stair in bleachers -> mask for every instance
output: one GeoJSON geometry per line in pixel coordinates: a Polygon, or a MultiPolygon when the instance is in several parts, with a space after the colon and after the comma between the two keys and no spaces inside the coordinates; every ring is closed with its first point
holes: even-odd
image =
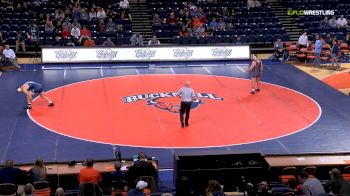
{"type": "Polygon", "coordinates": [[[132,29],[133,33],[139,33],[143,36],[144,40],[144,44],[147,44],[150,39],[152,38],[153,34],[152,30],[151,17],[150,13],[147,7],[146,1],[142,0],[138,0],[140,1],[131,1],[130,4],[130,13],[132,17],[132,29]]]}
{"type": "Polygon", "coordinates": [[[300,28],[298,24],[292,16],[288,16],[287,13],[287,7],[284,6],[281,2],[282,1],[272,0],[268,0],[267,2],[271,9],[277,17],[282,24],[287,33],[290,37],[290,41],[294,42],[297,41],[303,29],[300,28]]]}

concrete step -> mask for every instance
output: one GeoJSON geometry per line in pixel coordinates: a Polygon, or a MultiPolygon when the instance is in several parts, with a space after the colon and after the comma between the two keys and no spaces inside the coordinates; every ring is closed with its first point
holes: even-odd
{"type": "Polygon", "coordinates": [[[132,28],[134,32],[135,31],[139,31],[140,33],[140,31],[147,32],[152,32],[152,29],[144,28],[132,28]]]}
{"type": "Polygon", "coordinates": [[[130,11],[131,12],[137,12],[135,11],[140,12],[138,11],[144,12],[148,12],[149,11],[146,7],[146,9],[135,8],[131,8],[130,11]]]}
{"type": "Polygon", "coordinates": [[[152,32],[152,29],[144,28],[132,28],[134,32],[135,31],[141,31],[148,32],[152,32]]]}
{"type": "Polygon", "coordinates": [[[284,25],[288,25],[299,26],[296,24],[292,21],[279,21],[284,25]]]}
{"type": "Polygon", "coordinates": [[[148,8],[146,7],[142,7],[136,6],[138,7],[130,7],[130,10],[148,10],[148,8]]]}
{"type": "Polygon", "coordinates": [[[145,16],[150,16],[152,15],[148,12],[142,12],[136,11],[134,12],[129,12],[132,14],[136,16],[142,16],[147,15],[145,16]]]}
{"type": "MultiPolygon", "coordinates": [[[[151,16],[150,11],[147,7],[146,0],[139,0],[144,2],[142,3],[137,4],[137,2],[133,3],[130,2],[130,13],[132,17],[133,21],[132,22],[132,31],[136,33],[140,33],[143,36],[144,40],[144,44],[147,44],[149,39],[151,39],[153,35],[152,24],[151,20],[152,14],[151,16]]],[[[128,0],[131,1],[133,0],[128,0]]]]}
{"type": "Polygon", "coordinates": [[[291,21],[279,21],[283,24],[293,24],[294,26],[298,26],[295,22],[291,21]]]}
{"type": "Polygon", "coordinates": [[[151,23],[151,21],[147,20],[149,21],[140,20],[136,20],[138,19],[134,20],[134,17],[132,22],[134,23],[132,24],[136,23],[134,24],[147,23],[151,23]]]}
{"type": "Polygon", "coordinates": [[[132,20],[133,24],[151,24],[151,21],[138,20],[133,18],[133,22],[132,20]]]}
{"type": "Polygon", "coordinates": [[[147,4],[145,3],[142,3],[138,4],[130,4],[130,7],[134,7],[143,6],[147,6],[147,4]]]}
{"type": "Polygon", "coordinates": [[[130,10],[130,13],[136,13],[145,14],[149,14],[149,10],[145,10],[133,9],[135,10],[130,10]]]}
{"type": "Polygon", "coordinates": [[[139,4],[130,4],[130,7],[147,7],[147,4],[146,3],[143,3],[139,4]]]}
{"type": "Polygon", "coordinates": [[[133,24],[132,27],[139,28],[147,28],[152,29],[152,27],[149,23],[147,24],[133,24]]]}
{"type": "Polygon", "coordinates": [[[134,32],[134,30],[137,31],[141,31],[148,32],[152,32],[154,31],[150,28],[139,28],[135,27],[137,28],[134,27],[132,28],[134,32]]]}
{"type": "Polygon", "coordinates": [[[141,14],[137,12],[133,13],[131,11],[130,15],[131,14],[133,18],[139,18],[152,17],[152,15],[148,14],[141,14]]]}
{"type": "Polygon", "coordinates": [[[138,21],[150,23],[151,21],[152,20],[141,18],[143,17],[132,17],[133,22],[138,22],[138,21]]]}
{"type": "Polygon", "coordinates": [[[284,7],[279,5],[273,4],[271,5],[269,5],[271,9],[286,9],[284,7]]]}
{"type": "Polygon", "coordinates": [[[130,10],[148,10],[148,8],[146,7],[130,7],[130,10]]]}
{"type": "Polygon", "coordinates": [[[130,7],[130,9],[136,9],[147,10],[148,9],[147,6],[136,6],[134,7],[130,7]]]}
{"type": "Polygon", "coordinates": [[[148,21],[138,20],[133,18],[133,21],[132,22],[136,24],[150,24],[153,22],[148,21]]]}

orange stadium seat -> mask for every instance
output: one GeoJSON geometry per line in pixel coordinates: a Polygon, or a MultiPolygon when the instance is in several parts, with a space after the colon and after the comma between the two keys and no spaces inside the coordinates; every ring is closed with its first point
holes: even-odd
{"type": "Polygon", "coordinates": [[[288,184],[288,181],[291,179],[296,179],[295,174],[296,176],[296,171],[297,171],[296,167],[287,167],[282,170],[282,174],[279,176],[280,180],[283,184],[288,184]]]}

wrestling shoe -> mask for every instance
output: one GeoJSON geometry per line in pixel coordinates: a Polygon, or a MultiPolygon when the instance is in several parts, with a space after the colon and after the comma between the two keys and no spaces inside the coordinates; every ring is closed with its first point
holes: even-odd
{"type": "Polygon", "coordinates": [[[47,105],[50,107],[54,106],[54,103],[52,102],[47,105]]]}
{"type": "Polygon", "coordinates": [[[28,109],[32,109],[31,105],[28,105],[23,108],[27,110],[28,109]]]}

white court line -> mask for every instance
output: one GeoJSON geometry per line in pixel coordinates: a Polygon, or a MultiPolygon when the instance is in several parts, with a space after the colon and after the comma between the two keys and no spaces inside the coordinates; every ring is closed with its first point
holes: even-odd
{"type": "Polygon", "coordinates": [[[271,70],[271,66],[270,68],[267,64],[263,64],[264,66],[271,70]]]}
{"type": "Polygon", "coordinates": [[[59,70],[68,69],[65,67],[48,67],[42,66],[42,70],[59,70]]]}
{"type": "Polygon", "coordinates": [[[239,66],[233,66],[238,69],[242,72],[245,73],[247,71],[245,70],[239,66]]]}
{"type": "Polygon", "coordinates": [[[175,70],[171,67],[169,68],[170,70],[173,74],[176,74],[175,70]]]}
{"type": "Polygon", "coordinates": [[[158,171],[173,171],[175,169],[158,169],[158,171]]]}
{"type": "Polygon", "coordinates": [[[205,67],[202,68],[208,72],[208,73],[212,75],[211,71],[207,68],[205,67]]]}
{"type": "Polygon", "coordinates": [[[148,66],[139,66],[135,65],[135,66],[130,65],[128,66],[110,66],[110,68],[145,68],[148,66]]]}
{"type": "Polygon", "coordinates": [[[70,69],[99,69],[102,67],[78,67],[72,66],[74,67],[70,67],[70,69]]]}
{"type": "Polygon", "coordinates": [[[284,150],[286,150],[287,153],[291,154],[290,150],[278,139],[275,140],[281,145],[284,150]]]}
{"type": "Polygon", "coordinates": [[[203,67],[203,65],[201,64],[187,64],[187,67],[203,67]]]}
{"type": "MultiPolygon", "coordinates": [[[[266,139],[258,140],[250,142],[246,142],[240,143],[230,144],[211,146],[197,146],[193,147],[183,146],[178,147],[170,146],[139,146],[126,144],[122,144],[110,143],[92,140],[76,137],[56,131],[45,126],[36,121],[31,115],[29,110],[27,110],[27,114],[30,119],[39,126],[45,129],[54,133],[79,140],[97,143],[109,145],[116,145],[133,147],[154,148],[158,148],[163,149],[167,148],[174,149],[180,149],[184,148],[193,149],[207,148],[220,147],[229,147],[241,145],[245,144],[249,144],[267,141],[269,141],[280,138],[295,134],[308,128],[314,125],[320,118],[322,114],[322,110],[320,105],[312,98],[307,95],[300,92],[287,87],[271,83],[265,82],[261,83],[276,86],[294,92],[307,98],[311,100],[317,106],[319,110],[319,114],[317,118],[307,126],[295,131],[294,132],[266,139]]],[[[50,92],[55,90],[61,88],[90,81],[100,80],[100,78],[96,79],[85,80],[57,87],[47,91],[50,92]]],[[[111,76],[106,78],[112,78],[133,77],[137,77],[140,75],[124,75],[122,76],[111,76]]],[[[230,78],[244,80],[251,80],[249,79],[240,78],[229,76],[221,76],[215,75],[215,77],[222,78],[230,78]]],[[[179,75],[184,75],[188,76],[191,75],[196,76],[200,76],[213,77],[208,75],[198,74],[176,74],[179,75]]],[[[170,74],[142,74],[144,75],[161,76],[165,76],[170,74]]],[[[35,101],[38,97],[33,100],[35,101]]]]}
{"type": "Polygon", "coordinates": [[[104,77],[103,70],[104,69],[100,68],[100,74],[102,78],[104,77]]]}
{"type": "Polygon", "coordinates": [[[231,66],[249,66],[249,64],[226,64],[224,65],[231,66]]]}

